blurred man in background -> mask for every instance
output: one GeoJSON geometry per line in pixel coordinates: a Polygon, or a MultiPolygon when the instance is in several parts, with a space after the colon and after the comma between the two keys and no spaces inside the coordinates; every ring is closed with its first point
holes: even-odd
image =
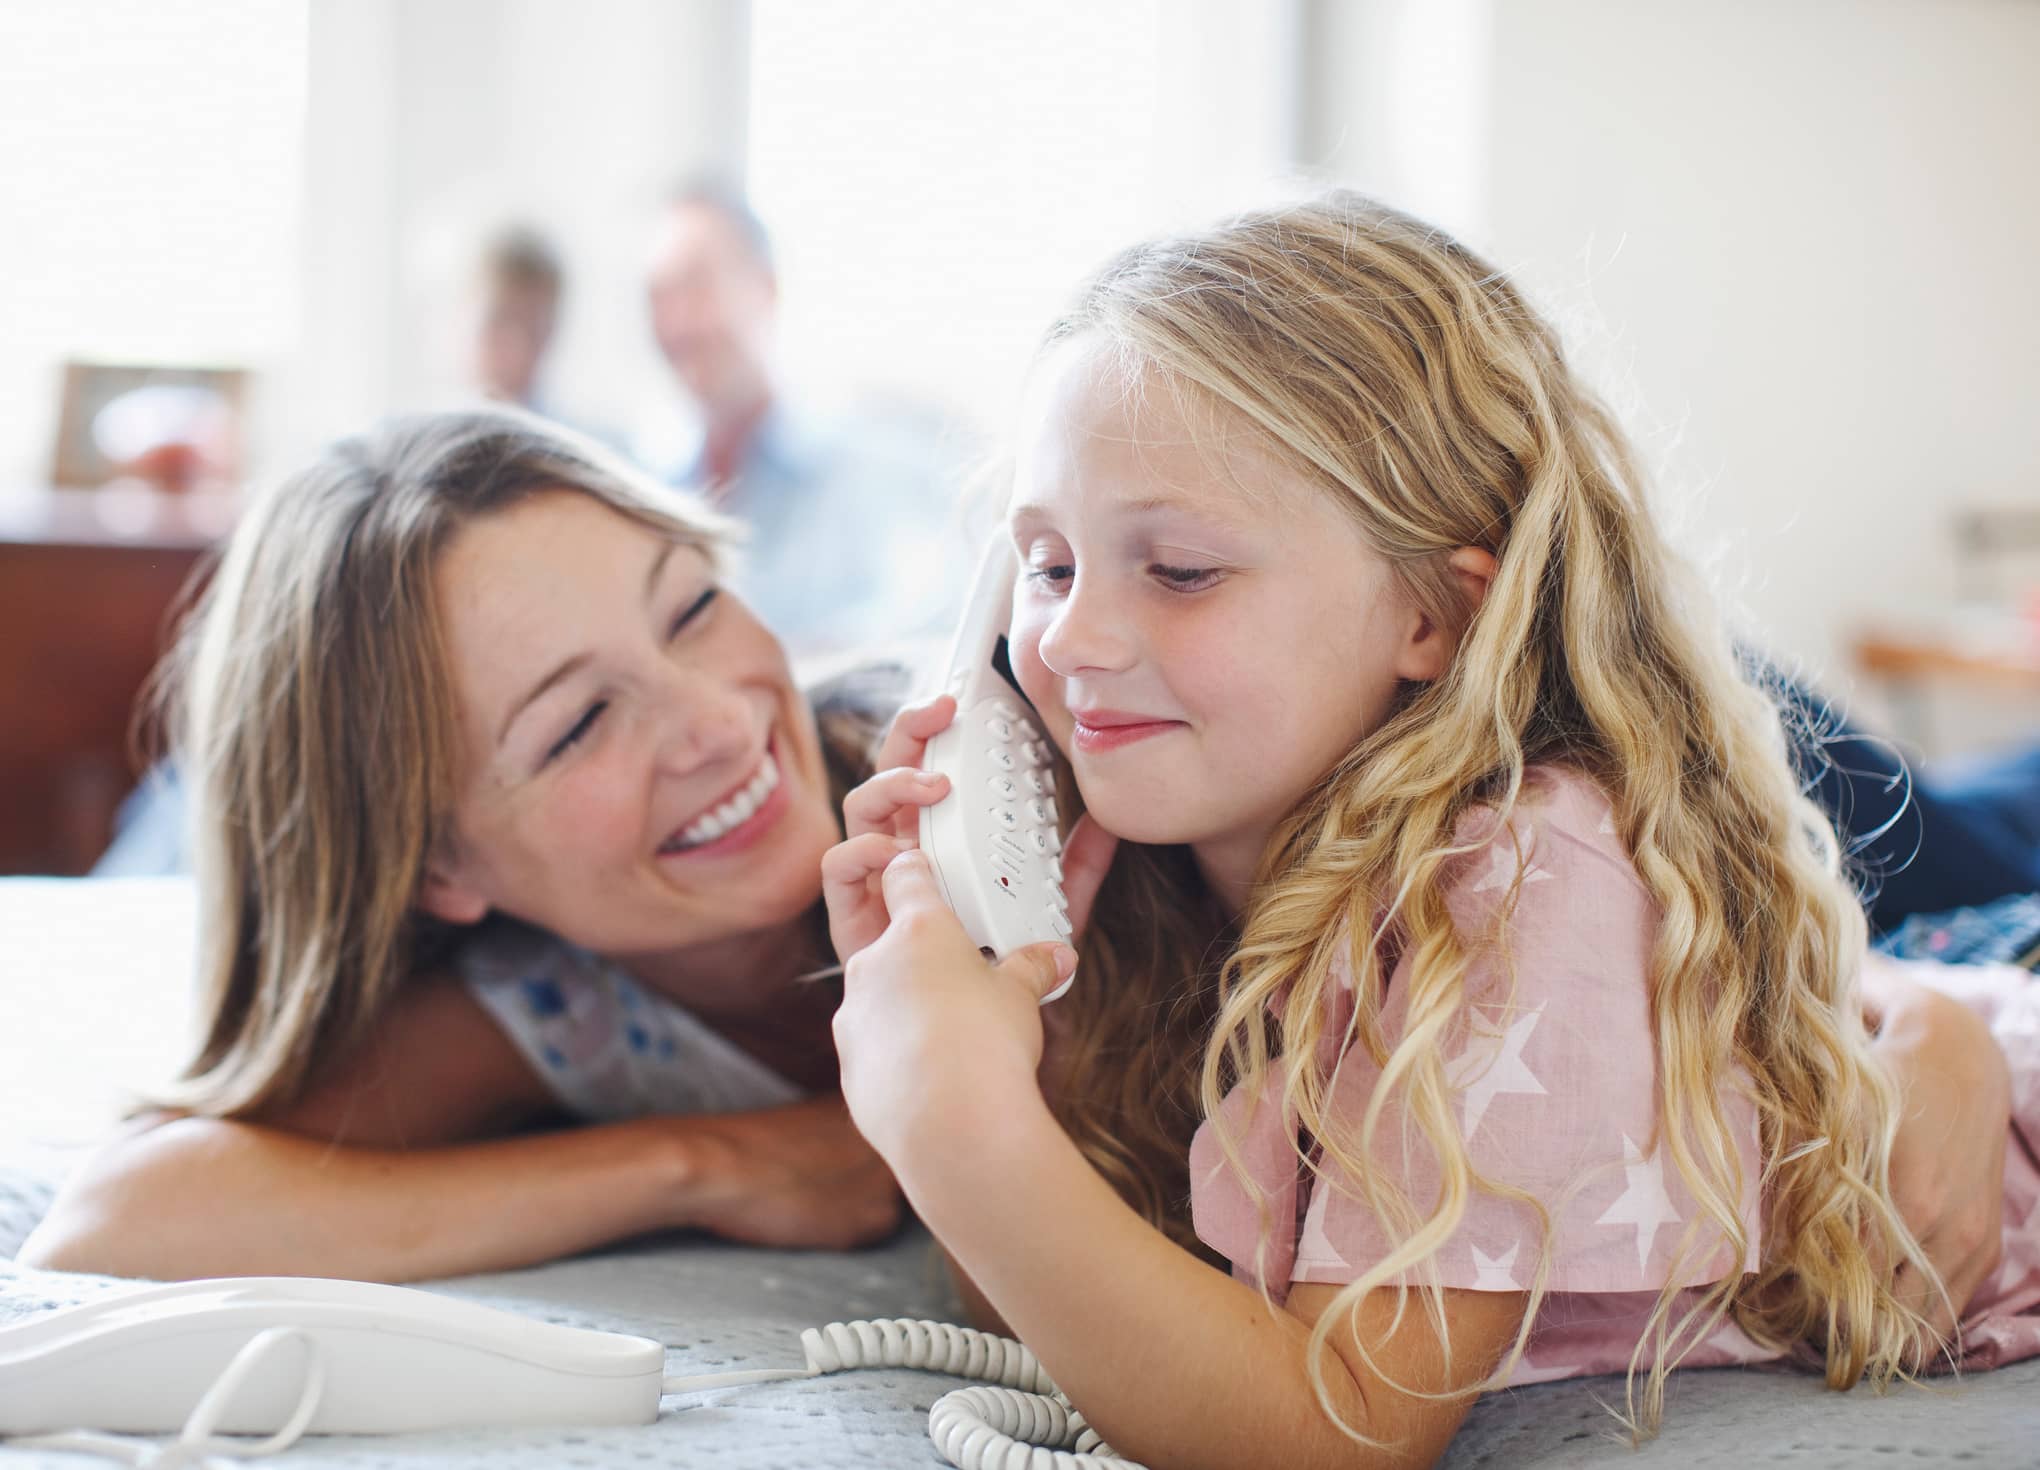
{"type": "Polygon", "coordinates": [[[490,239],[484,247],[477,271],[475,317],[469,373],[474,386],[487,399],[543,412],[540,374],[558,322],[564,275],[558,257],[544,237],[528,227],[511,226],[490,239]]]}
{"type": "Polygon", "coordinates": [[[827,412],[787,391],[774,358],[780,298],[770,239],[757,216],[736,192],[699,182],[669,195],[656,226],[646,274],[652,333],[691,412],[677,443],[640,452],[652,469],[672,484],[698,490],[752,528],[736,588],[797,655],[819,654],[945,628],[957,609],[970,554],[951,524],[958,480],[956,455],[932,420],[898,414],[827,412]]]}

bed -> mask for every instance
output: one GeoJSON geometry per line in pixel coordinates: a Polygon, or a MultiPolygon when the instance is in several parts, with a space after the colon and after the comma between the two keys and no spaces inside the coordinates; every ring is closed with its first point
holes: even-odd
{"type": "MultiPolygon", "coordinates": [[[[0,881],[0,989],[15,1013],[0,1043],[0,1323],[122,1289],[116,1281],[21,1268],[13,1259],[86,1135],[119,1103],[121,1081],[144,1078],[176,1056],[193,929],[190,889],[176,880],[14,880],[0,881]]],[[[1478,1404],[1443,1462],[1450,1467],[1835,1465],[2040,1466],[2040,1361],[1948,1384],[1837,1396],[1792,1371],[1716,1370],[1675,1377],[1662,1436],[1633,1451],[1604,1407],[1621,1399],[1621,1379],[1591,1379],[1511,1390],[1478,1404]]],[[[922,1233],[912,1228],[882,1247],[850,1253],[761,1252],[691,1236],[664,1237],[531,1270],[432,1283],[429,1289],[554,1321],[645,1334],[668,1344],[670,1372],[799,1365],[799,1329],[852,1317],[958,1317],[922,1233]]],[[[942,1466],[925,1430],[933,1400],[962,1380],[898,1370],[873,1370],[668,1399],[657,1423],[633,1428],[447,1433],[385,1438],[314,1438],[287,1452],[281,1463],[308,1466],[445,1467],[877,1467],[942,1466]]],[[[0,1470],[37,1465],[76,1468],[94,1461],[0,1445],[0,1470]]]]}

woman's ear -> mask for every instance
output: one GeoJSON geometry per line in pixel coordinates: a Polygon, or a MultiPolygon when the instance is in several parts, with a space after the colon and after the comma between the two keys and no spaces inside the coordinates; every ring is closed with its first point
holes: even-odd
{"type": "MultiPolygon", "coordinates": [[[[1444,674],[1456,643],[1456,634],[1449,634],[1428,616],[1419,611],[1415,627],[1398,660],[1395,673],[1404,680],[1432,682],[1444,674]]],[[[1444,563],[1453,587],[1463,601],[1467,622],[1478,611],[1497,572],[1498,562],[1493,554],[1481,548],[1468,546],[1456,549],[1447,556],[1444,563]]]]}
{"type": "Polygon", "coordinates": [[[426,913],[449,924],[465,926],[480,922],[489,912],[490,905],[486,896],[466,877],[457,861],[441,853],[430,860],[418,894],[418,906],[426,913]]]}

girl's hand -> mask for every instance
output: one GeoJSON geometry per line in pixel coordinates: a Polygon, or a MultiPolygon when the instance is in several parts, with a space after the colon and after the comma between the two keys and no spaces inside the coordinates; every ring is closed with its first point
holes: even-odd
{"type": "Polygon", "coordinates": [[[932,1133],[948,1119],[977,1115],[1006,1096],[1019,1100],[1034,1091],[1042,1047],[1040,1000],[1073,972],[1077,956],[1065,945],[1033,945],[1017,951],[995,966],[986,960],[943,901],[926,855],[913,849],[893,855],[879,876],[887,922],[879,937],[847,961],[844,999],[833,1020],[844,1094],[860,1131],[898,1170],[930,1159],[923,1141],[964,1142],[932,1133]]]}
{"type": "Polygon", "coordinates": [[[957,711],[954,698],[944,693],[924,703],[905,706],[897,713],[875,757],[876,774],[849,793],[844,804],[846,840],[825,855],[822,870],[832,943],[839,958],[846,961],[882,933],[886,920],[877,877],[894,855],[918,843],[919,810],[949,794],[947,777],[918,770],[928,740],[948,726],[957,711]]]}

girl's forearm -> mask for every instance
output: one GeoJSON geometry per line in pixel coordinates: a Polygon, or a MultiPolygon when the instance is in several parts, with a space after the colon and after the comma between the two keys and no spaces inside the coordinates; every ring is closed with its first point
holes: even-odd
{"type": "Polygon", "coordinates": [[[400,1281],[520,1267],[684,1221],[691,1167],[684,1120],[653,1119],[412,1151],[334,1145],[276,1129],[229,1121],[184,1117],[118,1138],[82,1164],[19,1254],[23,1265],[170,1280],[212,1275],[307,1274],[400,1281]]]}
{"type": "MultiPolygon", "coordinates": [[[[1329,1422],[1311,1390],[1306,1364],[1309,1328],[1175,1246],[1127,1207],[1070,1144],[1043,1107],[946,1122],[900,1153],[902,1184],[918,1213],[1109,1443],[1142,1462],[1173,1467],[1342,1466],[1368,1463],[1360,1448],[1329,1422]]],[[[1367,1406],[1336,1354],[1326,1354],[1326,1374],[1347,1423],[1368,1424],[1367,1406]]]]}

